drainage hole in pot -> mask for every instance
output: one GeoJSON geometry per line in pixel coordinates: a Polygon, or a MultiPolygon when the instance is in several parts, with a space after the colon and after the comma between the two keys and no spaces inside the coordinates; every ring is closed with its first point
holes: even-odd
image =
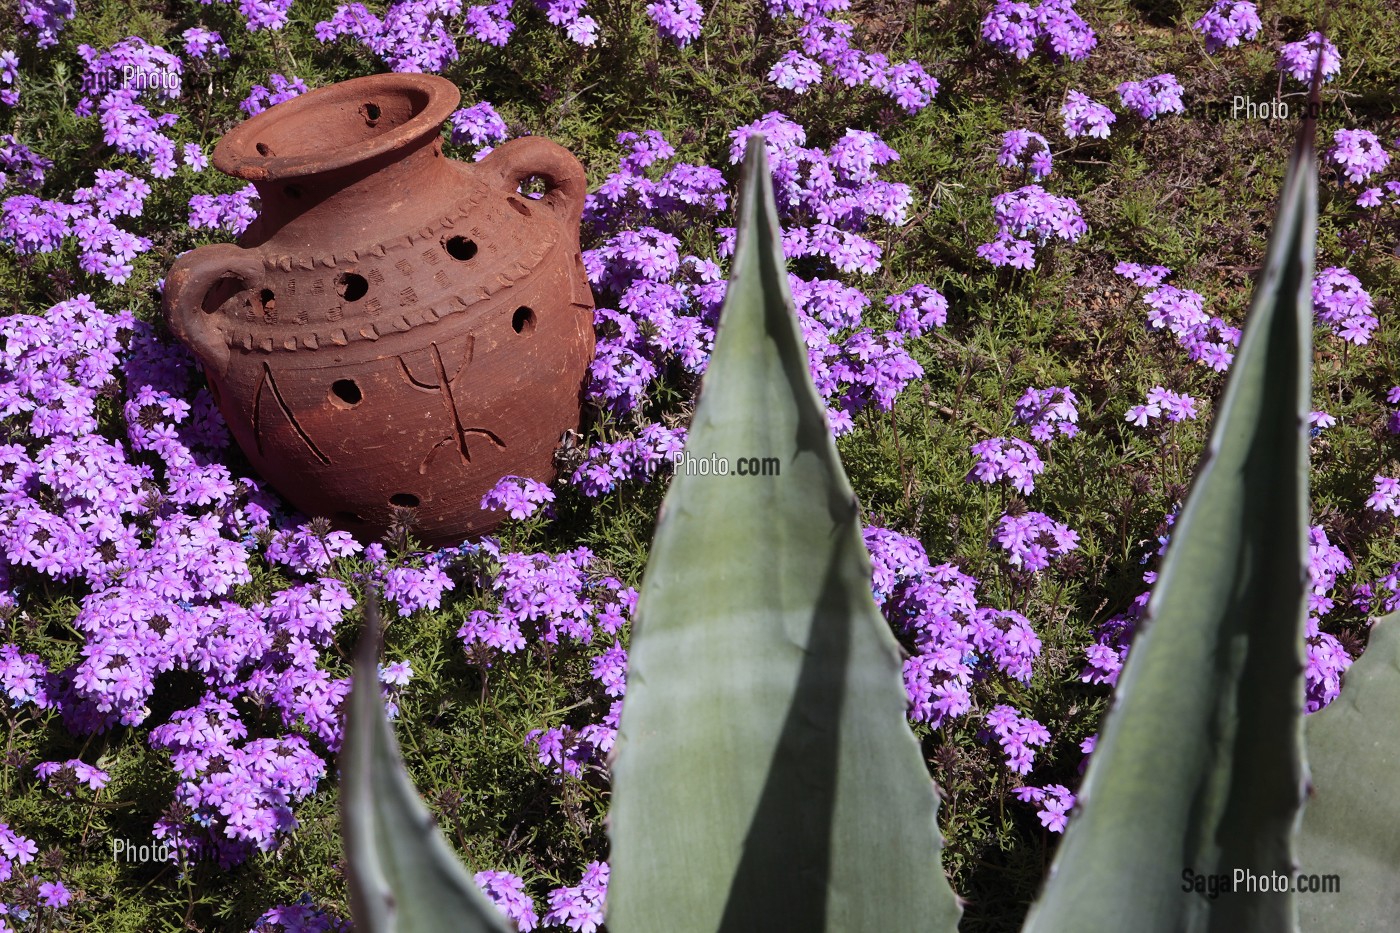
{"type": "Polygon", "coordinates": [[[265,157],[269,157],[273,154],[271,148],[266,143],[258,142],[255,147],[258,154],[265,157]]]}
{"type": "Polygon", "coordinates": [[[259,298],[264,314],[275,321],[276,311],[276,306],[274,293],[269,289],[263,288],[259,294],[259,298]]]}
{"type": "Polygon", "coordinates": [[[355,301],[365,296],[368,290],[367,280],[357,273],[343,272],[336,277],[336,289],[338,294],[348,301],[355,301]]]}
{"type": "Polygon", "coordinates": [[[354,407],[362,401],[363,395],[357,383],[351,379],[340,379],[333,382],[331,388],[331,401],[336,407],[345,408],[354,407]]]}
{"type": "Polygon", "coordinates": [[[516,333],[528,335],[533,331],[536,321],[535,311],[527,306],[520,306],[514,313],[512,319],[512,327],[516,333]]]}
{"type": "Polygon", "coordinates": [[[349,511],[339,511],[334,514],[335,519],[342,522],[353,523],[364,523],[364,519],[357,513],[349,511]]]}
{"type": "Polygon", "coordinates": [[[527,217],[531,216],[531,212],[527,204],[512,196],[508,198],[508,202],[512,208],[522,215],[527,217]]]}
{"type": "Polygon", "coordinates": [[[372,127],[377,123],[381,115],[381,109],[376,103],[367,102],[361,107],[361,112],[367,124],[372,127]]]}
{"type": "Polygon", "coordinates": [[[419,497],[413,494],[400,492],[392,495],[389,500],[391,505],[408,508],[415,508],[419,506],[420,502],[419,497]]]}
{"type": "Polygon", "coordinates": [[[520,193],[532,200],[537,200],[543,197],[549,187],[548,182],[540,176],[532,175],[524,179],[518,189],[520,193]]]}
{"type": "Polygon", "coordinates": [[[466,261],[471,259],[476,255],[478,247],[473,240],[463,236],[453,236],[444,241],[444,248],[451,257],[459,261],[466,261]]]}

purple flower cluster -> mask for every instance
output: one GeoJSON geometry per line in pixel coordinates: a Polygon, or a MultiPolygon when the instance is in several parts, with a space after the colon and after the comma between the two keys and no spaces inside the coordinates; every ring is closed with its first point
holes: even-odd
{"type": "Polygon", "coordinates": [[[1162,74],[1139,82],[1122,82],[1117,89],[1123,106],[1136,112],[1141,118],[1155,121],[1160,115],[1184,112],[1185,108],[1182,98],[1183,88],[1173,74],[1162,74]]]}
{"type": "Polygon", "coordinates": [[[1281,46],[1278,69],[1298,82],[1308,83],[1320,61],[1321,75],[1324,83],[1329,81],[1340,72],[1341,60],[1337,47],[1320,32],[1311,32],[1302,40],[1281,46]]]}
{"type": "Polygon", "coordinates": [[[527,638],[552,645],[561,644],[561,636],[579,646],[592,644],[596,630],[613,637],[626,622],[635,603],[636,592],[612,577],[595,577],[589,569],[595,558],[587,548],[578,548],[559,555],[508,553],[498,555],[499,569],[486,584],[499,600],[494,610],[473,610],[457,633],[472,661],[485,667],[495,663],[501,653],[514,654],[527,646],[527,638]]]}
{"type": "Polygon", "coordinates": [[[9,184],[13,175],[13,184],[23,188],[36,189],[44,184],[46,170],[53,167],[52,161],[40,155],[18,141],[13,134],[2,134],[0,138],[0,188],[9,184]]]}
{"type": "MultiPolygon", "coordinates": [[[[306,739],[296,735],[247,741],[248,731],[232,704],[208,693],[196,707],[173,713],[169,722],[150,730],[151,746],[170,751],[172,764],[181,777],[175,797],[203,825],[222,823],[220,837],[214,844],[220,863],[226,866],[242,861],[249,853],[249,845],[265,851],[272,849],[277,835],[298,826],[290,805],[314,792],[327,770],[324,760],[312,751],[306,739]]],[[[155,833],[197,857],[204,852],[174,821],[161,820],[155,833]]]]}
{"type": "Polygon", "coordinates": [[[1078,434],[1078,400],[1074,392],[1068,387],[1050,387],[1042,390],[1029,386],[1015,404],[1015,419],[1018,424],[1030,424],[1032,437],[1036,442],[1047,443],[1058,433],[1071,438],[1078,434]]]}
{"type": "Polygon", "coordinates": [[[971,446],[971,453],[979,459],[965,479],[970,482],[974,480],[985,483],[992,483],[1007,479],[1011,486],[1026,496],[1034,490],[1034,476],[1043,472],[1044,464],[1033,446],[1023,440],[997,437],[977,442],[971,446]]]}
{"type": "Polygon", "coordinates": [[[683,47],[699,37],[704,10],[696,0],[656,0],[646,6],[646,13],[656,26],[658,34],[665,39],[670,39],[679,47],[683,47]]]}
{"type": "Polygon", "coordinates": [[[1146,404],[1134,406],[1127,411],[1125,419],[1136,426],[1145,427],[1149,421],[1165,416],[1168,421],[1175,422],[1195,419],[1197,415],[1196,406],[1197,400],[1184,393],[1179,394],[1168,390],[1161,386],[1156,386],[1148,391],[1146,404]]]}
{"type": "Polygon", "coordinates": [[[1049,176],[1052,172],[1053,162],[1049,144],[1045,137],[1038,133],[1025,129],[1017,129],[1004,132],[997,160],[997,164],[1006,168],[1019,169],[1033,181],[1038,182],[1049,176]]]}
{"type": "MultiPolygon", "coordinates": [[[[35,767],[36,776],[45,783],[54,784],[67,788],[85,783],[92,791],[100,790],[106,786],[110,779],[109,773],[88,764],[77,758],[61,762],[57,761],[43,762],[35,767]]],[[[71,790],[62,790],[65,796],[71,796],[71,790]]]]}
{"type": "Polygon", "coordinates": [[[1319,630],[1319,618],[1331,611],[1335,604],[1331,594],[1339,577],[1351,569],[1352,565],[1341,549],[1331,544],[1322,526],[1312,526],[1309,531],[1309,615],[1306,628],[1305,712],[1312,713],[1326,706],[1340,693],[1342,675],[1353,660],[1334,636],[1319,630]]]}
{"type": "Polygon", "coordinates": [[[1052,556],[1062,556],[1077,548],[1080,536],[1063,523],[1054,521],[1042,512],[1027,512],[1020,515],[1005,514],[999,521],[996,536],[997,543],[1008,552],[1008,564],[1034,574],[1048,567],[1052,556]]]}
{"type": "Polygon", "coordinates": [[[19,0],[18,11],[23,33],[35,40],[35,45],[40,49],[48,48],[57,44],[57,39],[67,20],[72,19],[76,11],[76,0],[19,0]]]}
{"type": "Polygon", "coordinates": [[[1380,187],[1368,188],[1359,195],[1356,202],[1359,207],[1372,208],[1380,206],[1383,202],[1383,194],[1389,194],[1390,198],[1389,203],[1393,205],[1400,205],[1400,180],[1391,180],[1386,182],[1380,187]]]}
{"type": "MultiPolygon", "coordinates": [[[[210,690],[195,707],[177,711],[149,736],[154,747],[169,751],[180,779],[173,810],[155,830],[187,851],[210,852],[229,865],[270,847],[295,824],[290,805],[313,791],[327,767],[313,740],[332,753],[341,742],[338,708],[350,685],[321,668],[321,659],[352,600],[340,579],[324,576],[277,591],[268,602],[244,606],[230,600],[233,587],[250,582],[253,551],[266,541],[266,558],[299,573],[319,574],[360,547],[345,535],[309,525],[273,530],[273,502],[249,480],[237,482],[215,458],[230,442],[208,390],[194,390],[192,360],[158,341],[149,326],[99,309],[84,295],[35,316],[13,315],[0,322],[0,413],[30,441],[0,445],[0,578],[10,599],[40,580],[70,581],[88,589],[71,624],[84,641],[69,667],[52,671],[14,645],[0,645],[0,681],[9,702],[57,710],[70,731],[81,735],[145,722],[158,675],[176,669],[200,673],[210,690]],[[123,393],[124,444],[103,436],[97,408],[98,395],[123,393]],[[279,715],[282,734],[255,734],[232,704],[241,697],[279,715]]],[[[400,606],[434,604],[446,582],[439,569],[386,568],[380,547],[372,576],[400,606]]],[[[122,179],[92,188],[83,202],[117,209],[136,193],[122,179]]],[[[381,676],[391,692],[411,675],[405,665],[388,665],[381,676]]]]}
{"type": "Polygon", "coordinates": [[[351,933],[351,926],[349,922],[332,916],[321,909],[313,901],[310,894],[303,894],[296,903],[289,905],[280,905],[266,911],[255,923],[250,933],[351,933]]]}
{"type": "Polygon", "coordinates": [[[1334,132],[1334,145],[1326,151],[1326,158],[1353,183],[1363,183],[1375,173],[1385,170],[1390,161],[1390,155],[1373,132],[1359,129],[1340,129],[1334,132]]]}
{"type": "Polygon", "coordinates": [[[79,45],[78,52],[86,64],[82,79],[82,95],[74,111],[80,117],[98,115],[104,131],[104,141],[122,154],[133,155],[151,162],[153,176],[167,178],[174,174],[176,164],[175,141],[161,132],[178,121],[178,114],[172,112],[153,114],[146,104],[173,101],[180,96],[183,68],[179,58],[133,35],[101,52],[85,44],[79,45]]]}
{"type": "MultiPolygon", "coordinates": [[[[1340,575],[1351,569],[1351,564],[1340,549],[1330,543],[1322,526],[1311,526],[1309,530],[1309,615],[1306,626],[1305,712],[1311,713],[1326,706],[1340,692],[1340,676],[1353,661],[1335,637],[1319,630],[1319,618],[1331,611],[1335,604],[1331,594],[1340,575]]],[[[1151,592],[1140,593],[1126,612],[1113,616],[1099,627],[1095,643],[1086,649],[1086,665],[1080,678],[1085,682],[1115,685],[1138,624],[1143,616],[1151,592]]],[[[1156,554],[1160,557],[1166,553],[1170,535],[1160,534],[1156,554]]],[[[1144,573],[1145,583],[1154,583],[1158,575],[1151,571],[1144,573]]],[[[1165,525],[1170,528],[1176,517],[1175,512],[1166,516],[1165,525]]],[[[1370,588],[1365,588],[1365,604],[1369,606],[1370,588]]],[[[1395,494],[1400,497],[1400,483],[1396,483],[1395,494]]]]}
{"type": "Polygon", "coordinates": [[[976,594],[977,581],[950,564],[932,566],[917,539],[870,525],[863,532],[872,563],[872,595],[893,626],[915,638],[916,653],[904,662],[903,672],[911,719],[937,727],[950,717],[964,716],[973,708],[971,686],[996,669],[1024,683],[1030,679],[1033,662],[1043,647],[1027,619],[1019,613],[978,606],[976,594]]]}
{"type": "Polygon", "coordinates": [[[258,193],[255,185],[250,182],[237,192],[216,195],[200,194],[192,196],[189,202],[188,225],[194,229],[220,230],[232,236],[239,236],[258,217],[258,193]]]}
{"type": "Polygon", "coordinates": [[[1033,766],[1035,753],[1032,746],[1043,746],[1049,743],[1051,737],[1049,731],[1032,717],[1020,715],[1015,708],[1004,704],[999,704],[986,714],[986,722],[996,737],[1006,757],[1008,768],[1023,775],[1029,772],[1033,766]]]}
{"type": "Polygon", "coordinates": [[[1052,833],[1063,833],[1069,814],[1076,802],[1076,796],[1065,786],[1058,784],[1051,784],[1043,787],[1027,786],[1017,787],[1013,792],[1022,802],[1040,804],[1037,814],[1043,826],[1052,833]]]}
{"type": "Polygon", "coordinates": [[[18,86],[18,57],[14,51],[0,51],[0,82],[6,89],[0,91],[0,104],[13,107],[19,103],[20,97],[18,86]]]}
{"type": "Polygon", "coordinates": [[[1116,116],[1107,106],[1095,101],[1080,91],[1072,90],[1067,92],[1066,100],[1061,109],[1064,134],[1071,139],[1085,135],[1106,140],[1110,134],[1110,125],[1116,122],[1116,116]]]}
{"type": "Polygon", "coordinates": [[[598,37],[598,24],[592,16],[581,15],[586,5],[585,0],[535,0],[537,7],[544,11],[548,20],[553,24],[563,26],[569,38],[577,44],[587,47],[595,44],[598,37]]]}
{"type": "Polygon", "coordinates": [[[1053,60],[1083,61],[1098,43],[1095,32],[1074,8],[1074,0],[1044,0],[1037,6],[1014,0],[998,0],[992,10],[983,20],[981,34],[984,40],[1001,51],[1024,61],[1035,50],[1037,43],[1042,43],[1053,60]]]}
{"type": "Polygon", "coordinates": [[[476,873],[473,880],[505,917],[509,919],[520,933],[528,933],[538,927],[539,919],[533,900],[524,890],[524,881],[519,876],[503,871],[482,871],[476,873]]]}
{"type": "Polygon", "coordinates": [[[41,881],[38,875],[28,876],[22,867],[34,862],[39,848],[33,840],[14,831],[5,822],[0,822],[0,895],[12,899],[9,889],[21,889],[19,897],[40,908],[37,915],[25,908],[0,901],[0,933],[12,933],[65,926],[68,922],[57,915],[58,909],[67,906],[72,899],[72,894],[62,881],[41,881]],[[25,925],[18,928],[10,926],[7,918],[17,919],[25,925]],[[28,923],[32,918],[34,925],[28,923]]]}
{"type": "Polygon", "coordinates": [[[1329,326],[1333,334],[1352,344],[1361,345],[1368,343],[1379,323],[1374,311],[1372,299],[1357,277],[1344,267],[1329,266],[1316,274],[1312,288],[1312,293],[1315,315],[1319,323],[1329,326]]]}
{"type": "Polygon", "coordinates": [[[1387,512],[1393,516],[1400,516],[1400,479],[1385,476],[1378,474],[1373,477],[1374,487],[1373,491],[1366,501],[1367,508],[1380,512],[1387,512]]]}
{"type": "Polygon", "coordinates": [[[64,239],[72,235],[78,239],[79,265],[86,272],[119,284],[129,278],[133,270],[132,262],[137,255],[150,249],[151,241],[119,228],[112,221],[121,216],[141,216],[150,185],[122,170],[98,169],[93,186],[75,191],[72,204],[42,200],[33,195],[19,195],[6,199],[0,206],[0,239],[13,244],[17,253],[49,252],[61,247],[64,239]]]}
{"type": "Polygon", "coordinates": [[[549,896],[550,909],[542,920],[547,925],[560,925],[578,933],[595,933],[603,921],[603,907],[606,897],[609,878],[609,863],[593,861],[586,866],[579,884],[553,890],[549,896]]]}
{"type": "Polygon", "coordinates": [[[572,474],[570,482],[588,496],[597,497],[613,491],[620,482],[648,482],[672,457],[683,449],[686,432],[685,428],[669,428],[657,422],[644,426],[636,437],[590,445],[584,460],[572,474]]]}
{"type": "Polygon", "coordinates": [[[230,51],[218,32],[197,26],[186,29],[182,34],[184,41],[184,52],[187,57],[198,59],[202,59],[208,56],[226,59],[230,56],[230,51]]]}
{"type": "MultiPolygon", "coordinates": [[[[265,30],[279,30],[287,24],[293,0],[238,0],[239,11],[245,18],[247,31],[254,32],[265,30]]],[[[220,0],[221,3],[229,0],[220,0]]]]}
{"type": "Polygon", "coordinates": [[[528,518],[540,509],[545,504],[554,500],[555,496],[549,486],[536,480],[512,475],[503,477],[481,500],[481,508],[488,510],[506,510],[511,518],[518,519],[528,518]]]}
{"type": "Polygon", "coordinates": [[[1212,54],[1224,48],[1237,47],[1242,40],[1253,40],[1258,34],[1262,27],[1255,4],[1246,0],[1215,0],[1210,9],[1193,24],[1192,28],[1203,35],[1207,52],[1212,54]]]}
{"type": "MultiPolygon", "coordinates": [[[[584,221],[598,232],[609,232],[600,245],[584,252],[585,267],[600,303],[594,314],[599,337],[587,393],[603,407],[619,415],[635,411],[655,380],[682,373],[697,375],[705,370],[726,284],[715,261],[680,253],[680,225],[714,220],[730,204],[722,175],[713,168],[682,163],[671,166],[657,179],[650,177],[675,151],[659,132],[620,134],[619,143],[627,147],[620,166],[585,203],[584,221]]],[[[880,247],[861,233],[870,222],[904,223],[910,196],[909,186],[879,179],[878,168],[899,157],[873,133],[850,130],[827,150],[805,147],[805,130],[782,114],[774,113],[732,132],[731,159],[737,164],[752,133],[764,132],[784,231],[784,255],[793,264],[805,259],[834,264],[839,270],[872,272],[879,268],[880,247]]],[[[792,271],[788,279],[810,353],[814,380],[831,405],[828,415],[837,433],[849,429],[853,415],[872,403],[888,411],[896,394],[923,372],[905,350],[901,332],[878,333],[859,326],[869,299],[858,290],[826,278],[806,279],[792,271]]],[[[653,474],[673,434],[668,430],[649,438],[625,438],[594,446],[572,480],[592,496],[610,490],[618,480],[653,474]]],[[[940,295],[915,288],[893,299],[906,333],[921,333],[947,315],[940,295]]],[[[733,228],[719,228],[721,258],[733,253],[733,228]]]]}
{"type": "MultiPolygon", "coordinates": [[[[829,19],[824,13],[848,7],[848,2],[815,4],[810,7],[799,5],[792,10],[803,22],[800,30],[803,46],[802,52],[792,50],[781,56],[768,72],[768,80],[780,87],[803,93],[823,79],[823,65],[847,87],[868,86],[888,95],[905,113],[915,113],[929,105],[939,90],[939,82],[927,73],[917,61],[909,60],[892,64],[883,53],[864,51],[849,45],[854,32],[852,25],[829,19]]],[[[769,3],[770,13],[776,17],[786,11],[786,5],[769,3]]]]}
{"type": "Polygon", "coordinates": [[[1148,310],[1147,325],[1150,330],[1164,330],[1176,336],[1180,345],[1187,350],[1188,359],[1193,362],[1199,361],[1218,372],[1226,371],[1234,358],[1230,347],[1238,346],[1240,331],[1219,318],[1208,315],[1204,310],[1204,296],[1192,290],[1161,284],[1166,277],[1172,274],[1170,269],[1162,265],[1144,266],[1137,263],[1119,262],[1114,271],[1145,291],[1141,297],[1148,310]]]}
{"type": "MultiPolygon", "coordinates": [[[[437,73],[460,56],[447,20],[462,13],[461,0],[400,0],[389,5],[382,18],[370,12],[363,3],[339,4],[330,20],[317,22],[314,33],[321,43],[333,42],[344,36],[356,40],[380,58],[395,72],[437,73]]],[[[470,9],[467,18],[469,28],[479,40],[495,45],[504,45],[514,25],[503,18],[510,10],[510,0],[503,0],[504,11],[499,3],[470,9]]]]}
{"type": "Polygon", "coordinates": [[[287,77],[278,73],[274,73],[269,76],[271,88],[261,85],[254,85],[249,94],[240,104],[240,109],[250,116],[260,113],[278,104],[296,97],[309,91],[306,85],[298,76],[287,77]]]}
{"type": "Polygon", "coordinates": [[[887,296],[885,300],[887,307],[897,315],[896,326],[900,332],[910,337],[918,338],[926,331],[946,326],[948,305],[946,298],[939,292],[926,285],[914,285],[905,291],[887,296]]]}
{"type": "Polygon", "coordinates": [[[1075,199],[1053,195],[1038,185],[1027,185],[1015,191],[999,194],[993,198],[993,210],[998,229],[997,238],[978,247],[977,254],[996,267],[1009,265],[1015,268],[1031,269],[1035,266],[1035,247],[1044,246],[1052,237],[1075,243],[1088,229],[1075,199]]]}
{"type": "Polygon", "coordinates": [[[480,147],[492,145],[509,138],[509,131],[505,122],[490,103],[484,101],[467,108],[458,109],[449,118],[451,142],[459,145],[468,144],[480,147]]]}

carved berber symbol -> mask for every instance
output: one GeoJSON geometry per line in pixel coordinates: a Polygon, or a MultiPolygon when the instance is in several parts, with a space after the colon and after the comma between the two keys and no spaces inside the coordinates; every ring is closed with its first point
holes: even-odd
{"type": "Polygon", "coordinates": [[[465,340],[455,346],[448,345],[446,351],[436,342],[431,342],[425,349],[398,356],[401,374],[408,383],[422,390],[436,390],[442,400],[453,431],[437,442],[420,463],[418,470],[420,475],[425,475],[434,459],[444,450],[454,446],[463,464],[471,464],[471,449],[468,443],[468,435],[477,435],[498,449],[503,449],[507,446],[497,433],[482,427],[469,427],[465,424],[454,394],[455,386],[461,382],[473,356],[475,339],[470,333],[465,340]]]}

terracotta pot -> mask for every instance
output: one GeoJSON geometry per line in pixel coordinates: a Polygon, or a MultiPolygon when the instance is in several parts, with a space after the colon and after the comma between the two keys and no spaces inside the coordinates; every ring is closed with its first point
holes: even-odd
{"type": "Polygon", "coordinates": [[[262,212],[237,243],[203,246],[178,258],[164,282],[164,310],[171,329],[201,360],[215,398],[240,447],[260,474],[297,508],[370,540],[384,533],[394,505],[416,508],[416,537],[435,546],[490,531],[503,516],[479,509],[482,495],[507,473],[552,480],[554,452],[565,432],[579,425],[581,387],[594,350],[593,301],[580,254],[579,226],[586,185],[583,168],[567,150],[541,137],[507,141],[474,166],[443,158],[440,129],[461,98],[454,84],[438,76],[388,73],[342,82],[281,103],[228,132],[213,152],[219,171],[255,182],[262,212]],[[534,176],[547,187],[539,201],[517,193],[521,184],[534,176]]]}

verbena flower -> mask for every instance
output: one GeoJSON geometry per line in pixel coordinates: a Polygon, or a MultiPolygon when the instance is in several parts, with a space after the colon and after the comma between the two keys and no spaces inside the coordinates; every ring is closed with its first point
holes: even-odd
{"type": "Polygon", "coordinates": [[[484,495],[481,501],[481,508],[487,510],[506,510],[511,518],[518,519],[528,518],[536,512],[545,504],[554,500],[555,496],[551,489],[545,484],[532,479],[511,475],[500,478],[495,486],[484,495]]]}
{"type": "Polygon", "coordinates": [[[294,76],[290,77],[275,73],[269,76],[270,88],[262,85],[254,85],[249,94],[239,105],[244,112],[251,116],[307,92],[308,88],[300,78],[294,76]]]}
{"type": "Polygon", "coordinates": [[[1321,52],[1320,70],[1323,83],[1328,82],[1340,72],[1341,60],[1337,47],[1321,33],[1315,31],[1310,33],[1302,40],[1281,46],[1278,69],[1298,81],[1305,83],[1310,82],[1321,52]]]}
{"type": "Polygon", "coordinates": [[[1379,322],[1373,312],[1373,304],[1370,294],[1363,288],[1359,279],[1344,267],[1328,266],[1316,274],[1312,288],[1314,311],[1318,322],[1329,326],[1333,333],[1349,343],[1360,345],[1368,343],[1379,322]]]}
{"type": "Polygon", "coordinates": [[[609,866],[607,862],[592,861],[586,866],[579,885],[553,889],[549,895],[550,909],[543,919],[543,924],[563,926],[576,933],[594,933],[603,922],[603,904],[606,898],[609,876],[609,866]]]}
{"type": "Polygon", "coordinates": [[[1135,406],[1129,409],[1125,419],[1140,427],[1146,426],[1148,422],[1164,416],[1170,423],[1196,419],[1197,415],[1196,405],[1198,401],[1185,393],[1176,393],[1168,390],[1161,386],[1156,386],[1148,391],[1146,404],[1135,406]]]}
{"type": "Polygon", "coordinates": [[[1182,98],[1183,89],[1173,74],[1163,74],[1138,82],[1130,81],[1119,84],[1117,89],[1123,106],[1134,111],[1142,118],[1155,121],[1160,115],[1184,112],[1185,108],[1182,98]]]}
{"type": "Polygon", "coordinates": [[[502,871],[479,871],[473,877],[474,882],[492,902],[514,925],[517,930],[523,933],[534,930],[539,923],[539,918],[533,901],[525,891],[523,879],[511,873],[502,871]]]}
{"type": "Polygon", "coordinates": [[[1097,44],[1096,33],[1074,8],[1074,0],[1044,0],[1037,6],[1011,0],[998,0],[983,22],[981,35],[985,41],[1002,51],[1024,60],[1033,52],[1038,43],[1043,43],[1049,56],[1056,60],[1083,61],[1097,44]]]}
{"type": "Polygon", "coordinates": [[[19,0],[18,9],[20,23],[24,34],[34,39],[37,47],[42,49],[57,45],[58,36],[67,21],[72,19],[76,11],[76,0],[19,0]]]}
{"type": "Polygon", "coordinates": [[[1062,556],[1077,548],[1079,535],[1064,524],[1053,520],[1042,512],[1027,512],[1020,515],[1003,515],[998,523],[994,539],[1008,554],[1008,563],[1012,566],[1034,573],[1047,568],[1052,556],[1062,556]]]}
{"type": "Polygon", "coordinates": [[[1027,495],[1034,490],[1034,476],[1044,471],[1044,465],[1033,446],[1022,440],[997,437],[972,444],[971,453],[979,459],[965,479],[970,482],[974,480],[985,483],[992,483],[1005,480],[1019,492],[1027,495]]]}
{"type": "Polygon", "coordinates": [[[1049,743],[1051,736],[1045,727],[1029,716],[1023,716],[1012,706],[999,704],[986,715],[986,721],[1001,746],[1009,768],[1019,774],[1026,774],[1031,770],[1035,758],[1034,746],[1043,746],[1049,743]]]}
{"type": "Polygon", "coordinates": [[[1034,181],[1039,182],[1051,174],[1053,163],[1049,144],[1045,137],[1038,133],[1025,129],[1017,129],[1004,132],[997,160],[997,164],[1007,168],[1017,168],[1026,173],[1034,181]]]}
{"type": "Polygon", "coordinates": [[[1052,237],[1074,243],[1088,230],[1077,203],[1073,198],[1052,195],[1038,185],[1027,185],[1015,191],[993,197],[993,209],[998,228],[997,239],[978,247],[977,254],[995,266],[1009,265],[1015,268],[1033,268],[1035,264],[1035,247],[1045,245],[1052,237]]]}
{"type": "Polygon", "coordinates": [[[1242,40],[1252,40],[1257,36],[1262,27],[1255,4],[1246,0],[1216,0],[1203,16],[1193,23],[1192,28],[1203,35],[1207,52],[1212,54],[1224,48],[1237,47],[1242,40]]]}
{"type": "Polygon", "coordinates": [[[663,38],[671,39],[678,47],[684,47],[700,35],[704,10],[696,0],[657,0],[646,7],[647,14],[656,25],[658,34],[663,38]]]}
{"type": "Polygon", "coordinates": [[[1105,139],[1110,135],[1110,125],[1116,121],[1116,116],[1108,107],[1093,100],[1081,92],[1072,90],[1067,93],[1066,102],[1062,105],[1063,129],[1066,136],[1072,139],[1084,135],[1105,139]]]}
{"type": "Polygon", "coordinates": [[[1013,793],[1023,802],[1040,804],[1036,815],[1048,831],[1055,833],[1063,833],[1069,814],[1076,802],[1076,796],[1063,785],[1053,784],[1040,787],[1026,785],[1014,789],[1013,793]]]}
{"type": "Polygon", "coordinates": [[[1057,432],[1067,437],[1075,437],[1079,431],[1078,424],[1077,397],[1069,387],[1050,387],[1044,390],[1029,387],[1015,404],[1015,418],[1018,424],[1030,424],[1032,438],[1039,442],[1049,442],[1057,432]]]}
{"type": "Polygon", "coordinates": [[[1387,167],[1390,161],[1390,155],[1373,132],[1359,129],[1340,129],[1334,132],[1334,145],[1326,151],[1326,159],[1338,168],[1353,183],[1361,183],[1387,167]]]}

